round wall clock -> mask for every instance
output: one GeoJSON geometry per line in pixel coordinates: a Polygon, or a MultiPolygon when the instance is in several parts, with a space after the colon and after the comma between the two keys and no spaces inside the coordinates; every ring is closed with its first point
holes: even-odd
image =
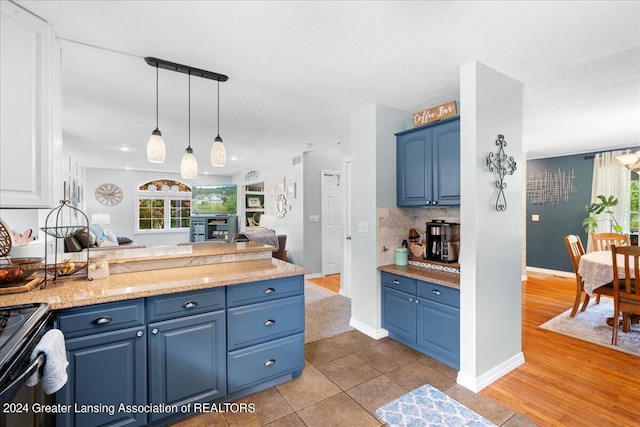
{"type": "Polygon", "coordinates": [[[97,187],[95,192],[95,196],[98,202],[106,206],[114,206],[118,204],[122,201],[123,197],[123,193],[121,188],[114,184],[106,183],[97,187]]]}

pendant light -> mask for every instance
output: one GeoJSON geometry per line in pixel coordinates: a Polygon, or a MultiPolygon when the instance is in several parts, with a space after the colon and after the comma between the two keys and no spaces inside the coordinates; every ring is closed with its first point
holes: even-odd
{"type": "Polygon", "coordinates": [[[147,158],[150,163],[164,163],[166,156],[166,148],[164,140],[158,126],[158,66],[156,63],[156,127],[148,141],[147,146],[147,158]]]}
{"type": "Polygon", "coordinates": [[[191,135],[190,126],[191,111],[190,90],[190,81],[191,73],[189,72],[189,80],[188,123],[188,145],[182,158],[180,167],[181,175],[182,179],[194,179],[197,177],[198,169],[197,160],[190,145],[190,133],[191,135]]]}
{"type": "Polygon", "coordinates": [[[213,143],[211,148],[210,157],[211,162],[212,166],[219,167],[224,167],[226,163],[226,148],[221,137],[219,133],[220,115],[219,87],[220,81],[219,79],[218,82],[218,134],[213,143]]]}

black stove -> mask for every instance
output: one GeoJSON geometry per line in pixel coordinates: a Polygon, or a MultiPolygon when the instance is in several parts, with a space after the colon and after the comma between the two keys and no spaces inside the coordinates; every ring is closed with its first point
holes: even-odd
{"type": "MultiPolygon", "coordinates": [[[[0,392],[6,390],[7,386],[13,382],[25,366],[29,365],[31,352],[42,336],[51,326],[53,320],[47,303],[34,303],[8,307],[0,307],[0,392]]],[[[2,396],[4,401],[8,396],[2,396]]]]}

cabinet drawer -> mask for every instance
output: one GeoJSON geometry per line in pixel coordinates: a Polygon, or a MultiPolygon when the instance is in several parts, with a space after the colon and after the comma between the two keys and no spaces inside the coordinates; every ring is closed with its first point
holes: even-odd
{"type": "Polygon", "coordinates": [[[304,334],[301,333],[293,336],[287,337],[228,353],[227,359],[228,375],[228,394],[253,386],[280,376],[302,370],[304,366],[304,334]]]}
{"type": "Polygon", "coordinates": [[[127,301],[95,305],[64,310],[57,313],[58,328],[63,332],[66,338],[70,338],[98,333],[131,327],[145,325],[144,303],[143,299],[136,299],[127,301]]]}
{"type": "Polygon", "coordinates": [[[147,310],[148,322],[180,317],[219,310],[225,308],[225,291],[224,287],[210,288],[212,289],[201,290],[151,297],[147,299],[147,310]]]}
{"type": "Polygon", "coordinates": [[[401,291],[413,294],[417,293],[416,292],[416,279],[390,273],[385,272],[381,272],[381,285],[389,287],[401,291]]]}
{"type": "Polygon", "coordinates": [[[417,295],[422,298],[424,298],[444,304],[452,307],[459,308],[460,304],[459,290],[458,289],[423,281],[417,280],[417,295]]]}
{"type": "Polygon", "coordinates": [[[300,295],[282,299],[238,307],[227,310],[228,338],[228,350],[233,350],[304,331],[304,297],[300,295]]]}
{"type": "Polygon", "coordinates": [[[243,284],[227,286],[227,307],[233,307],[282,298],[297,295],[302,295],[304,289],[303,280],[303,276],[295,276],[291,277],[260,281],[243,284]]]}

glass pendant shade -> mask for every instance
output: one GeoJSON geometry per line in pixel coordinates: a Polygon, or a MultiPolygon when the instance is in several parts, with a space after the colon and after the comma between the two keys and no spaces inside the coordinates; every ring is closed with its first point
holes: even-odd
{"type": "Polygon", "coordinates": [[[618,161],[624,165],[627,169],[632,170],[636,170],[640,169],[640,165],[637,164],[640,163],[640,152],[630,153],[627,149],[627,152],[623,154],[616,157],[618,161]]]}
{"type": "Polygon", "coordinates": [[[210,154],[210,158],[212,166],[217,167],[224,167],[226,163],[226,148],[223,142],[221,137],[218,135],[215,139],[212,145],[210,154]]]}
{"type": "Polygon", "coordinates": [[[198,167],[197,160],[195,156],[191,147],[187,147],[183,155],[180,166],[181,176],[184,179],[196,179],[198,172],[198,167]]]}
{"type": "Polygon", "coordinates": [[[147,145],[147,158],[149,162],[154,163],[164,163],[166,156],[166,148],[164,140],[161,133],[158,128],[156,128],[149,139],[147,145]]]}

